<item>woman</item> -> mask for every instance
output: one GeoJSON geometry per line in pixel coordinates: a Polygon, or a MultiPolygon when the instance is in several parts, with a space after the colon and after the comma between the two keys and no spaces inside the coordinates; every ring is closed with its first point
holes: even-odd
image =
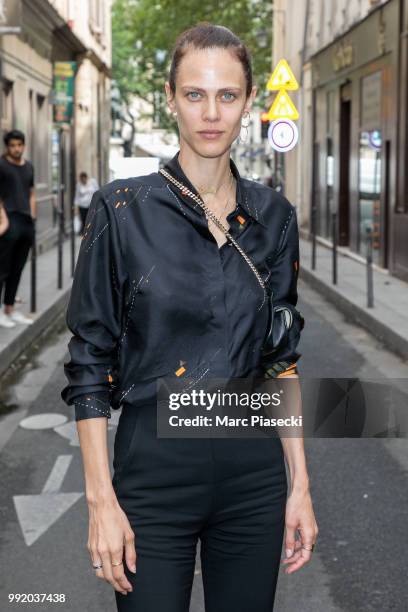
{"type": "Polygon", "coordinates": [[[210,378],[246,377],[268,366],[295,378],[297,353],[280,364],[266,364],[260,351],[267,323],[267,308],[261,307],[263,294],[252,270],[198,203],[187,194],[186,188],[201,199],[240,244],[275,292],[275,299],[297,304],[298,237],[295,208],[282,196],[265,186],[242,178],[230,157],[230,146],[246,123],[255,94],[248,49],[229,29],[204,22],[179,35],[173,54],[169,80],[165,86],[169,109],[177,116],[181,149],[163,169],[167,172],[116,181],[101,188],[92,199],[86,232],[82,241],[66,321],[74,335],[69,344],[71,358],[64,368],[70,384],[62,391],[63,400],[74,405],[83,458],[90,517],[88,547],[96,574],[114,586],[118,610],[149,612],[188,612],[198,538],[200,549],[206,612],[272,611],[285,525],[286,571],[291,574],[309,561],[317,535],[301,438],[158,438],[156,428],[156,381],[165,375],[200,383],[210,378]],[[106,437],[110,406],[122,409],[115,439],[112,483],[110,477],[106,437]],[[290,470],[291,490],[287,499],[285,456],[290,470]],[[302,539],[294,541],[297,528],[302,539]]]}

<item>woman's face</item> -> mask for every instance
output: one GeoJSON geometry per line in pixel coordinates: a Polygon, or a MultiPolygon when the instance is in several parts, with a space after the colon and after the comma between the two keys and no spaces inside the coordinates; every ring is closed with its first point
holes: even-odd
{"type": "Polygon", "coordinates": [[[240,133],[242,116],[245,111],[249,111],[256,93],[256,86],[253,87],[250,96],[246,99],[246,80],[242,64],[234,55],[232,51],[220,48],[196,49],[190,48],[185,53],[178,66],[176,81],[176,92],[173,97],[168,81],[165,85],[167,99],[170,110],[177,115],[180,138],[186,141],[195,152],[205,157],[213,157],[221,155],[227,150],[240,133]]]}

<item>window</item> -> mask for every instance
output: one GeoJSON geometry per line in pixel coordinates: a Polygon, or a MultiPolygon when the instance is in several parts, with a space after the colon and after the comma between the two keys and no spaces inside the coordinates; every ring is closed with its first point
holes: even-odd
{"type": "Polygon", "coordinates": [[[1,97],[0,103],[1,121],[1,127],[3,130],[7,130],[11,129],[13,122],[13,113],[12,98],[13,90],[12,86],[13,84],[11,81],[3,80],[1,89],[0,93],[1,97]]]}
{"type": "Polygon", "coordinates": [[[105,32],[105,4],[104,0],[90,0],[89,7],[89,23],[90,29],[92,33],[95,37],[97,41],[103,44],[104,40],[105,32]]]}
{"type": "Polygon", "coordinates": [[[366,255],[367,241],[369,234],[372,238],[373,260],[378,264],[380,257],[380,239],[381,203],[380,199],[381,179],[381,152],[382,140],[380,130],[360,131],[359,176],[359,250],[362,255],[366,255]]]}
{"type": "Polygon", "coordinates": [[[334,156],[333,143],[334,121],[334,91],[328,91],[326,98],[326,123],[327,127],[326,146],[326,207],[324,225],[322,229],[324,236],[329,237],[331,234],[331,222],[332,214],[334,211],[334,156]]]}
{"type": "Polygon", "coordinates": [[[382,172],[381,163],[382,138],[381,125],[382,75],[380,70],[364,76],[361,80],[360,105],[359,165],[358,215],[359,219],[358,249],[362,256],[366,254],[368,236],[372,237],[373,259],[376,263],[380,263],[381,245],[381,176],[382,172]]]}
{"type": "Polygon", "coordinates": [[[35,168],[36,185],[39,187],[47,185],[49,177],[49,114],[49,105],[46,97],[37,93],[34,98],[32,111],[34,112],[33,123],[35,127],[32,132],[32,145],[33,161],[35,168]]]}

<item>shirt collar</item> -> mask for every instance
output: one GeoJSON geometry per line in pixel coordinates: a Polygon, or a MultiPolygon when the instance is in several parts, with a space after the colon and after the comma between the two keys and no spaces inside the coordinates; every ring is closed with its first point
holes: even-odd
{"type": "MultiPolygon", "coordinates": [[[[230,157],[230,167],[237,184],[236,194],[237,198],[237,203],[257,222],[267,228],[267,224],[263,219],[261,211],[257,207],[252,205],[251,198],[251,190],[247,189],[234,161],[230,157]]],[[[174,177],[188,187],[188,189],[197,195],[199,195],[196,189],[186,176],[182,169],[178,159],[180,150],[178,151],[171,160],[168,161],[164,166],[174,177]]],[[[199,214],[204,215],[204,211],[191,199],[187,196],[181,196],[186,204],[187,203],[196,210],[199,214]]]]}

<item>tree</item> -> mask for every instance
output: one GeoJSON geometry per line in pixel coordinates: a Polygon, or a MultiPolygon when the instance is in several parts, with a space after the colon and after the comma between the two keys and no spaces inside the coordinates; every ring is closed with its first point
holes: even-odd
{"type": "Polygon", "coordinates": [[[164,83],[167,78],[171,51],[177,36],[180,32],[200,21],[208,21],[228,27],[244,40],[251,52],[253,61],[254,79],[258,87],[257,103],[263,108],[266,104],[266,82],[269,76],[271,64],[271,37],[272,31],[271,2],[262,0],[176,0],[115,0],[112,9],[112,21],[113,77],[119,89],[122,100],[128,111],[132,97],[137,96],[153,104],[153,117],[155,126],[167,129],[175,129],[174,118],[167,112],[164,83]],[[261,35],[266,43],[261,47],[259,43],[261,35]]]}

